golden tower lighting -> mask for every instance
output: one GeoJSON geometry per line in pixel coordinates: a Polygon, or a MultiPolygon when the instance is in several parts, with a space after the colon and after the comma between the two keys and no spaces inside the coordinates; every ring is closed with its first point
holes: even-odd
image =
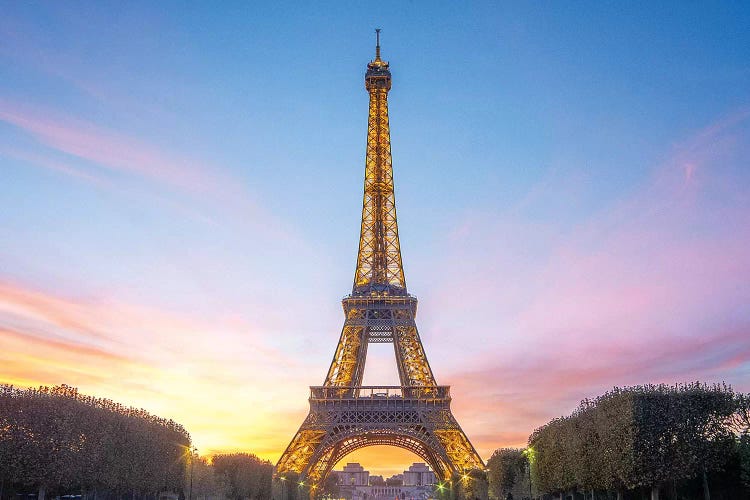
{"type": "Polygon", "coordinates": [[[363,204],[360,238],[352,293],[342,300],[345,320],[337,347],[323,385],[310,387],[310,412],[277,463],[275,473],[280,478],[291,471],[297,473],[313,487],[324,481],[335,464],[352,451],[372,445],[391,445],[409,450],[428,462],[438,478],[446,481],[454,473],[484,468],[483,462],[450,411],[450,387],[437,385],[423,348],[416,325],[417,298],[407,293],[400,249],[396,214],[387,97],[392,85],[389,63],[381,59],[379,37],[378,29],[375,58],[366,66],[365,87],[369,94],[369,109],[363,204]],[[401,386],[361,386],[369,343],[393,343],[401,386]]]}

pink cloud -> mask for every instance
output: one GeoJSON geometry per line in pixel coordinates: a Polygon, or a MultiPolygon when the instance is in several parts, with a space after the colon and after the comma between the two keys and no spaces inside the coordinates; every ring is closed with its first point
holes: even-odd
{"type": "MultiPolygon", "coordinates": [[[[589,214],[581,223],[566,225],[555,218],[526,217],[526,211],[587,194],[577,179],[543,180],[520,205],[502,213],[473,210],[444,241],[445,252],[424,266],[444,270],[420,304],[428,352],[440,382],[453,385],[455,413],[484,456],[499,446],[522,445],[531,430],[556,416],[569,413],[581,399],[595,396],[616,385],[687,381],[730,382],[737,390],[750,391],[747,379],[750,362],[750,263],[750,181],[745,166],[750,135],[750,111],[744,109],[703,129],[673,148],[669,159],[655,169],[648,181],[616,202],[589,214]]],[[[559,170],[552,174],[555,179],[566,174],[559,170]]]]}
{"type": "Polygon", "coordinates": [[[87,313],[86,308],[73,301],[61,299],[32,289],[12,285],[8,283],[0,283],[0,313],[6,316],[10,315],[27,318],[36,322],[42,322],[53,325],[64,330],[73,330],[83,337],[102,338],[104,333],[91,326],[91,318],[87,313]]]}
{"type": "Polygon", "coordinates": [[[25,151],[7,150],[0,150],[0,154],[18,160],[26,162],[73,177],[86,181],[99,186],[109,186],[110,184],[105,178],[98,176],[59,160],[50,158],[40,154],[25,151]]]}
{"type": "Polygon", "coordinates": [[[0,99],[0,119],[28,133],[45,146],[93,163],[111,174],[138,176],[170,187],[192,192],[234,197],[241,197],[236,184],[226,177],[217,169],[189,158],[165,152],[143,141],[80,119],[47,110],[36,109],[0,99]]]}
{"type": "Polygon", "coordinates": [[[266,235],[298,245],[304,244],[289,224],[257,203],[241,182],[233,178],[222,168],[193,159],[188,152],[179,154],[159,148],[144,140],[100,126],[94,123],[49,109],[40,109],[0,99],[0,119],[28,134],[57,155],[15,149],[1,152],[7,156],[104,187],[112,187],[130,190],[127,180],[145,180],[191,197],[188,201],[172,196],[155,195],[147,190],[137,191],[142,195],[148,196],[151,200],[204,222],[215,224],[217,218],[230,218],[266,235]],[[94,165],[73,165],[73,161],[60,160],[60,152],[94,165]]]}
{"type": "Polygon", "coordinates": [[[208,319],[186,312],[169,312],[153,307],[124,302],[110,296],[84,299],[63,297],[15,284],[0,282],[0,327],[3,323],[21,324],[33,330],[48,334],[48,338],[66,337],[77,342],[100,343],[121,351],[125,349],[138,350],[141,356],[151,353],[163,359],[174,351],[174,342],[190,337],[192,346],[203,355],[251,352],[267,363],[292,361],[273,348],[264,345],[265,336],[260,325],[252,325],[236,317],[219,317],[208,319]],[[242,342],[235,344],[218,342],[223,336],[232,337],[240,334],[242,342]]]}
{"type": "MultiPolygon", "coordinates": [[[[671,338],[659,339],[647,346],[628,346],[605,350],[581,344],[581,352],[576,355],[560,355],[555,351],[547,351],[537,357],[526,359],[514,364],[485,364],[472,371],[454,373],[450,379],[455,397],[456,413],[466,422],[464,426],[478,448],[490,451],[501,446],[522,446],[532,430],[557,416],[569,413],[581,399],[598,395],[615,386],[634,385],[645,383],[671,383],[698,380],[717,382],[728,376],[727,367],[735,368],[738,362],[750,361],[750,323],[745,329],[688,340],[671,338]]],[[[738,390],[748,390],[748,385],[739,384],[738,390]]]]}
{"type": "Polygon", "coordinates": [[[203,316],[189,312],[175,312],[121,301],[112,295],[93,298],[67,297],[12,283],[0,283],[0,381],[28,386],[66,383],[76,385],[84,392],[113,398],[124,403],[143,407],[154,413],[178,420],[188,428],[202,451],[253,450],[274,461],[286,445],[290,435],[303,418],[307,389],[299,384],[299,374],[306,371],[304,361],[281,351],[263,325],[250,323],[237,317],[203,316]]]}
{"type": "Polygon", "coordinates": [[[42,347],[58,351],[63,351],[61,355],[78,355],[95,358],[105,361],[112,362],[126,361],[128,358],[120,354],[92,346],[76,342],[66,341],[35,335],[28,332],[23,332],[4,328],[0,328],[0,336],[4,341],[25,344],[38,348],[42,347]]]}

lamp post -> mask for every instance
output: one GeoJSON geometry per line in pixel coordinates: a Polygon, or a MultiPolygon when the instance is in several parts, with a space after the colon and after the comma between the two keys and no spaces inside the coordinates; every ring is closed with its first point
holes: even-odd
{"type": "Polygon", "coordinates": [[[192,500],[193,480],[193,470],[194,456],[197,452],[198,451],[196,447],[192,446],[190,450],[190,482],[189,495],[188,500],[192,500]]]}
{"type": "Polygon", "coordinates": [[[529,500],[533,500],[532,490],[531,477],[531,463],[529,460],[528,466],[528,470],[529,490],[529,500]]]}
{"type": "Polygon", "coordinates": [[[523,455],[527,458],[528,476],[529,488],[529,500],[533,500],[532,490],[531,473],[531,465],[534,455],[534,451],[532,447],[529,447],[523,451],[523,455]]]}

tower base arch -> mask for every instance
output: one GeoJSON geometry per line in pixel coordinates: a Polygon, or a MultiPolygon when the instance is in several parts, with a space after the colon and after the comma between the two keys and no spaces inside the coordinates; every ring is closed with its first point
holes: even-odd
{"type": "Polygon", "coordinates": [[[484,464],[456,421],[450,409],[449,386],[420,387],[376,387],[334,388],[323,386],[311,387],[310,412],[277,464],[275,474],[280,478],[291,472],[298,474],[300,480],[311,489],[311,494],[323,483],[336,463],[353,451],[370,446],[381,445],[393,446],[409,450],[424,460],[441,480],[448,480],[452,474],[484,468],[484,464]]]}

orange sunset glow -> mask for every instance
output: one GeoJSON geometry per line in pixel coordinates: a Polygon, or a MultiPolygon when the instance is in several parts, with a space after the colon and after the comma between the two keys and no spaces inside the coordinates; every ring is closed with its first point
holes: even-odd
{"type": "MultiPolygon", "coordinates": [[[[463,470],[484,462],[500,447],[524,447],[533,430],[616,386],[687,382],[726,383],[739,392],[750,391],[750,93],[748,9],[723,5],[608,9],[596,4],[579,13],[565,5],[479,5],[388,3],[377,16],[367,5],[289,7],[249,3],[228,5],[88,4],[15,2],[2,7],[0,31],[0,382],[21,387],[71,385],[83,393],[134,406],[183,425],[201,456],[230,452],[254,453],[276,465],[310,410],[310,386],[407,385],[418,387],[450,386],[450,409],[474,449],[463,470]],[[417,318],[380,344],[371,344],[363,374],[336,344],[366,331],[341,327],[350,319],[369,321],[364,298],[386,298],[417,318]],[[393,340],[399,353],[412,353],[414,370],[398,369],[393,340]]],[[[403,449],[378,445],[359,449],[341,459],[388,477],[423,459],[403,449]]]]}

